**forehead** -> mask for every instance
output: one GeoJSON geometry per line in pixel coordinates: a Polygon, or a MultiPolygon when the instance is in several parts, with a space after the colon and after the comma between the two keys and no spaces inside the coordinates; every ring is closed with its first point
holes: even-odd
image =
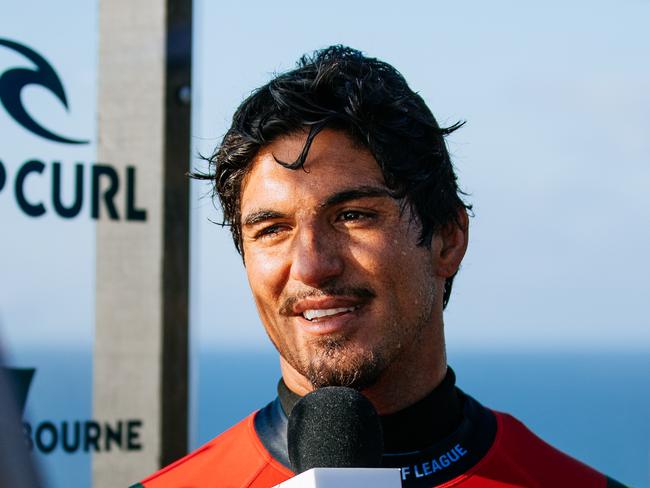
{"type": "Polygon", "coordinates": [[[304,168],[292,169],[285,168],[276,161],[293,162],[298,158],[305,144],[306,134],[294,134],[281,137],[270,144],[261,148],[252,163],[252,167],[242,182],[241,209],[243,215],[249,210],[269,205],[273,203],[313,199],[319,200],[344,189],[366,185],[385,187],[385,182],[377,162],[368,149],[353,140],[345,133],[329,129],[325,129],[316,136],[309,150],[304,168]]]}

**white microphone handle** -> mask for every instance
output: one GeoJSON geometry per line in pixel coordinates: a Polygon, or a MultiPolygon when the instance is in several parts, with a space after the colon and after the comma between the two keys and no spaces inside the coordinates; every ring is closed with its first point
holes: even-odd
{"type": "Polygon", "coordinates": [[[313,468],[298,475],[274,487],[275,488],[358,488],[362,487],[385,488],[401,488],[401,476],[399,468],[313,468]]]}

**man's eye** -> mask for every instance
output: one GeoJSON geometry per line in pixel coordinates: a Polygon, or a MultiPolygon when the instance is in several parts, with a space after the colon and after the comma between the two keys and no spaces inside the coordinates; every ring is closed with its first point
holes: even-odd
{"type": "Polygon", "coordinates": [[[366,212],[347,210],[348,211],[341,212],[338,216],[338,220],[345,222],[350,222],[362,220],[371,218],[373,216],[366,212]]]}
{"type": "Polygon", "coordinates": [[[255,238],[260,238],[271,237],[281,232],[282,228],[281,226],[276,224],[277,225],[271,225],[261,229],[255,234],[255,238]]]}

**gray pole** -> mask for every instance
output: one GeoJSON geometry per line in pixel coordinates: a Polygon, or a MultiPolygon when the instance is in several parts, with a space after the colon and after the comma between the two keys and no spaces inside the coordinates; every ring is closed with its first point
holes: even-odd
{"type": "Polygon", "coordinates": [[[126,175],[131,171],[133,184],[128,188],[128,175],[114,200],[121,203],[120,217],[131,214],[131,221],[114,221],[101,214],[97,223],[95,335],[93,410],[94,419],[136,419],[142,421],[136,449],[94,453],[93,459],[93,484],[97,487],[127,486],[184,454],[187,448],[188,357],[188,213],[189,183],[185,175],[189,166],[190,102],[186,92],[190,85],[191,51],[191,0],[99,0],[99,19],[98,160],[110,164],[126,175]]]}

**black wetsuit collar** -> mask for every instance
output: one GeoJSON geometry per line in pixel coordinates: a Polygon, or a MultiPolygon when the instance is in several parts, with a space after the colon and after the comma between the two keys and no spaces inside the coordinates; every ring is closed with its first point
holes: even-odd
{"type": "MultiPolygon", "coordinates": [[[[485,455],[494,441],[496,432],[496,418],[494,414],[454,386],[455,380],[452,370],[448,370],[448,374],[442,384],[419,402],[399,412],[383,418],[387,437],[381,466],[401,468],[403,486],[409,488],[429,488],[446,482],[472,469],[485,455]],[[462,410],[459,423],[457,419],[459,404],[462,410]],[[441,417],[432,421],[431,417],[441,417]]],[[[274,459],[290,469],[287,444],[287,430],[288,420],[285,410],[289,412],[300,397],[287,390],[286,385],[280,384],[278,388],[279,396],[256,414],[254,422],[256,432],[261,442],[274,459]]]]}
{"type": "Polygon", "coordinates": [[[421,400],[402,410],[389,415],[381,416],[382,425],[384,434],[384,448],[386,452],[415,450],[424,448],[441,439],[446,437],[458,428],[461,422],[463,406],[461,399],[455,387],[455,375],[451,368],[448,368],[445,378],[434,390],[421,400]]]}
{"type": "MultiPolygon", "coordinates": [[[[461,422],[463,409],[462,401],[455,387],[455,375],[452,369],[448,367],[446,375],[442,382],[424,398],[412,405],[400,411],[389,415],[381,416],[382,425],[384,434],[384,448],[386,452],[418,450],[429,446],[435,442],[446,437],[457,429],[461,422]]],[[[289,417],[295,404],[301,397],[290,390],[281,378],[278,384],[278,396],[284,412],[289,417]]]]}

